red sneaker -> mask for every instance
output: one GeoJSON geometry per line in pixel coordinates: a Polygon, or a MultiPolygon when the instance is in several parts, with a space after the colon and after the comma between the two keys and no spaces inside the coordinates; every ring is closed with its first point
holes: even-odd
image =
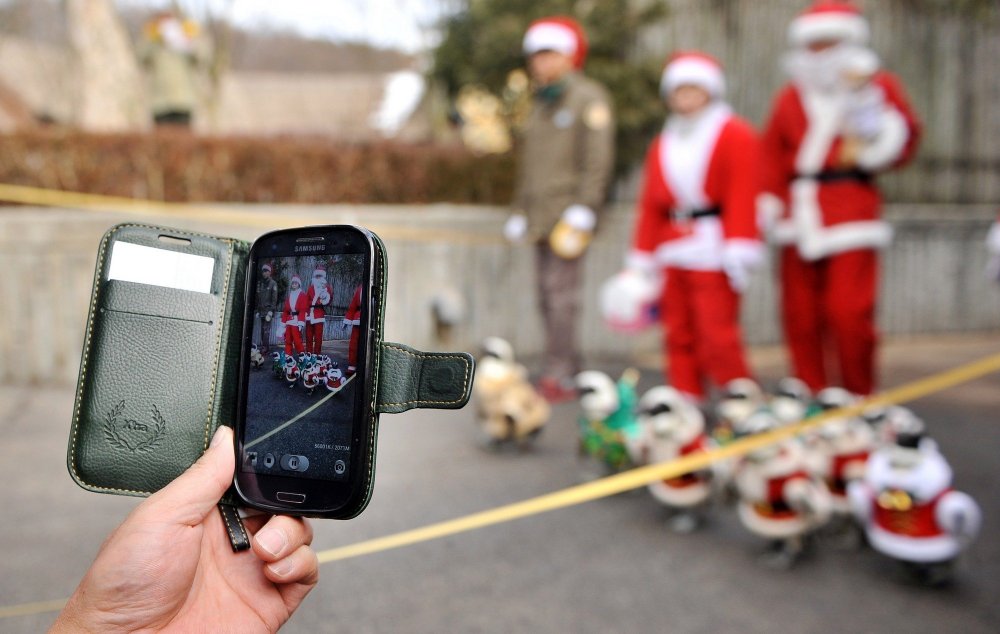
{"type": "Polygon", "coordinates": [[[567,387],[564,383],[557,379],[550,377],[545,377],[539,380],[537,388],[540,394],[551,404],[556,404],[574,400],[577,396],[577,391],[571,387],[567,387]]]}

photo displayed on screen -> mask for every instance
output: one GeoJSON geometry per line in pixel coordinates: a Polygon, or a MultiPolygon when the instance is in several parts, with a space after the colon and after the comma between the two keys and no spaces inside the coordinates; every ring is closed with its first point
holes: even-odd
{"type": "Polygon", "coordinates": [[[242,470],[262,474],[332,480],[345,480],[349,471],[352,425],[358,401],[356,384],[361,318],[361,289],[365,257],[360,254],[328,255],[281,257],[258,261],[255,274],[254,317],[250,362],[242,470]]]}

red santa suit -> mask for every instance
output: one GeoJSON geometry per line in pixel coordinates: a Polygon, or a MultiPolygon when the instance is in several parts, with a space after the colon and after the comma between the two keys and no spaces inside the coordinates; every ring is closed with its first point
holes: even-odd
{"type": "Polygon", "coordinates": [[[298,275],[292,275],[291,284],[297,283],[300,287],[291,289],[283,304],[282,320],[285,330],[285,355],[303,352],[304,348],[300,328],[305,325],[305,317],[309,306],[306,293],[301,290],[301,281],[298,275]]]}
{"type": "Polygon", "coordinates": [[[865,479],[850,483],[848,491],[852,509],[865,530],[869,543],[878,551],[895,559],[912,562],[926,563],[952,560],[977,536],[981,523],[981,511],[973,499],[966,494],[952,489],[952,470],[931,439],[921,438],[916,447],[908,448],[889,446],[875,452],[869,457],[865,479]]]}
{"type": "Polygon", "coordinates": [[[826,364],[827,335],[840,365],[840,385],[857,394],[869,394],[874,388],[874,365],[877,336],[874,322],[878,267],[877,250],[891,241],[891,228],[880,219],[881,198],[873,180],[876,173],[902,165],[915,152],[920,127],[897,77],[878,69],[878,58],[866,47],[868,24],[856,8],[846,3],[819,2],[792,21],[789,31],[792,48],[785,65],[794,80],[779,92],[763,137],[765,194],[761,199],[761,209],[775,242],[782,246],[780,267],[782,319],[794,374],[815,391],[830,385],[826,364]],[[815,52],[806,49],[812,41],[839,41],[833,48],[815,52]]]}
{"type": "Polygon", "coordinates": [[[361,295],[362,289],[359,285],[355,291],[344,318],[344,323],[349,324],[351,328],[348,357],[348,367],[347,369],[349,374],[356,372],[357,368],[357,360],[359,339],[360,335],[361,311],[361,295]]]}
{"type": "Polygon", "coordinates": [[[665,331],[670,383],[688,396],[702,398],[706,377],[719,387],[736,378],[749,376],[739,323],[740,292],[746,286],[749,269],[763,258],[755,217],[755,201],[758,190],[758,142],[755,132],[721,100],[723,75],[716,61],[698,53],[677,54],[665,68],[663,86],[667,94],[681,84],[703,87],[715,98],[705,108],[688,117],[672,115],[647,152],[633,246],[628,258],[628,267],[648,270],[659,267],[665,270],[666,280],[661,297],[661,318],[665,331]]]}
{"type": "Polygon", "coordinates": [[[329,305],[332,295],[332,290],[326,279],[326,271],[317,267],[314,273],[313,280],[306,294],[309,308],[305,317],[305,351],[315,354],[320,354],[322,350],[323,335],[325,323],[325,307],[329,305]]]}

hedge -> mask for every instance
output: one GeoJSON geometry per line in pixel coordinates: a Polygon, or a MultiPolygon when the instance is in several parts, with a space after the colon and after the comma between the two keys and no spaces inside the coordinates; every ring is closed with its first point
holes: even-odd
{"type": "Polygon", "coordinates": [[[327,203],[420,203],[441,202],[503,204],[510,200],[515,170],[511,155],[475,156],[460,146],[436,144],[408,144],[388,141],[361,144],[307,137],[215,137],[194,135],[183,131],[119,134],[93,134],[57,129],[44,129],[7,134],[0,142],[0,183],[176,202],[327,203]]]}

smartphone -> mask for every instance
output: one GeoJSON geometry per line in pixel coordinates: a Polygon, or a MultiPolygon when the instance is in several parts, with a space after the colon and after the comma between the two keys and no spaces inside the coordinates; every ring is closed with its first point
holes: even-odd
{"type": "Polygon", "coordinates": [[[240,498],[251,507],[275,513],[336,518],[354,517],[367,503],[374,457],[372,380],[373,320],[377,314],[374,238],[369,231],[355,226],[339,225],[287,229],[268,233],[255,240],[249,253],[235,437],[237,456],[235,487],[240,498]]]}

